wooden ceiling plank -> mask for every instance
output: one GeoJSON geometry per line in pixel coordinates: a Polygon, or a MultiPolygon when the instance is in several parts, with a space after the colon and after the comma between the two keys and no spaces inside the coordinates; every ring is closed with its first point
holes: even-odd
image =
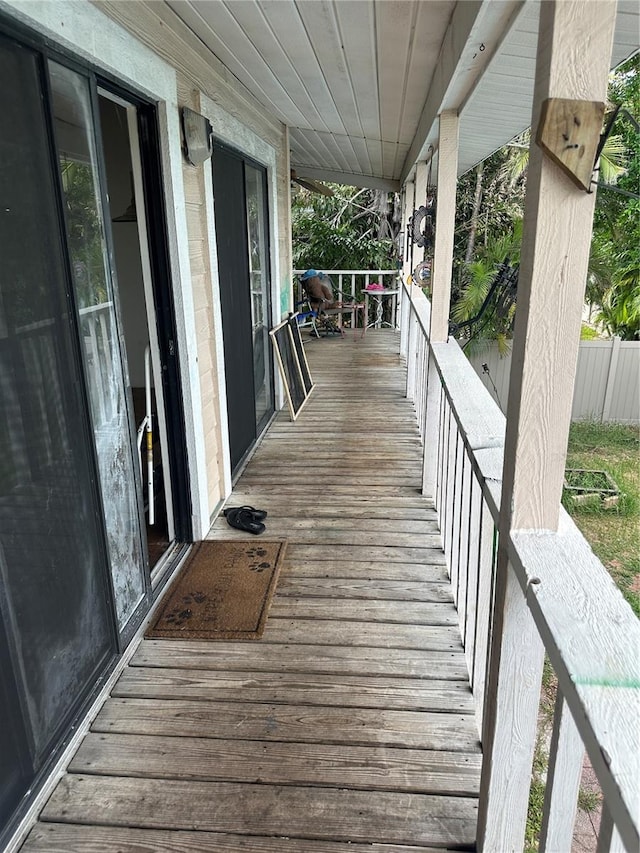
{"type": "Polygon", "coordinates": [[[382,152],[382,142],[379,140],[372,140],[366,139],[366,143],[370,161],[372,165],[372,170],[373,174],[382,175],[382,170],[383,155],[382,152]]]}
{"type": "MultiPolygon", "coordinates": [[[[348,154],[343,150],[343,146],[341,142],[349,138],[343,134],[331,134],[318,132],[318,136],[329,151],[331,151],[335,161],[340,164],[340,168],[350,172],[354,167],[359,169],[359,164],[351,162],[348,154]]],[[[352,154],[354,149],[350,148],[352,154]]]]}
{"type": "Polygon", "coordinates": [[[349,0],[342,0],[334,5],[342,43],[347,47],[345,52],[348,71],[352,84],[358,109],[360,123],[365,137],[381,138],[378,75],[377,62],[375,13],[373,4],[349,0]]]}
{"type": "Polygon", "coordinates": [[[363,171],[364,163],[360,161],[353,143],[353,137],[341,134],[334,134],[334,141],[340,150],[349,170],[363,171]]]}
{"type": "Polygon", "coordinates": [[[406,91],[401,113],[398,140],[410,143],[416,132],[418,122],[438,61],[441,45],[448,25],[451,9],[449,3],[435,2],[415,4],[415,33],[412,41],[406,78],[406,91]]]}
{"type": "Polygon", "coordinates": [[[326,81],[314,50],[313,44],[296,6],[292,3],[273,2],[260,4],[262,12],[272,30],[276,35],[290,63],[296,70],[302,86],[322,117],[324,127],[317,126],[316,129],[326,129],[332,132],[345,133],[344,125],[326,81]]]}
{"type": "Polygon", "coordinates": [[[285,123],[307,124],[307,120],[294,101],[279,85],[277,79],[254,46],[247,39],[238,23],[223,3],[187,3],[172,1],[171,7],[250,92],[268,108],[272,109],[279,119],[285,123]],[[277,102],[273,98],[273,89],[279,90],[277,102]]]}
{"type": "Polygon", "coordinates": [[[328,148],[320,134],[313,130],[309,130],[302,128],[297,128],[295,132],[299,139],[301,136],[305,141],[309,149],[315,152],[314,162],[317,164],[325,164],[329,168],[340,170],[343,168],[343,164],[337,161],[332,151],[328,148]]]}
{"type": "MultiPolygon", "coordinates": [[[[233,2],[228,8],[245,36],[254,46],[271,73],[276,85],[274,92],[279,87],[289,100],[293,100],[306,117],[310,126],[319,129],[333,130],[339,127],[337,114],[332,116],[331,103],[321,90],[310,93],[303,77],[317,79],[316,69],[306,70],[313,56],[309,48],[293,61],[289,55],[289,49],[307,37],[297,15],[291,13],[290,6],[286,17],[287,27],[284,31],[276,18],[272,24],[268,14],[271,7],[280,8],[279,4],[265,4],[246,0],[241,3],[233,2]]],[[[256,68],[256,73],[262,73],[260,68],[256,68]]]]}
{"type": "Polygon", "coordinates": [[[297,8],[307,32],[313,34],[312,48],[343,124],[346,133],[360,136],[364,135],[358,114],[358,107],[349,75],[345,56],[348,46],[343,47],[339,35],[338,27],[333,5],[329,0],[314,0],[314,2],[303,2],[298,4],[297,8]]]}
{"type": "Polygon", "coordinates": [[[398,140],[403,107],[406,97],[407,75],[411,46],[415,9],[414,5],[406,2],[392,3],[378,3],[376,8],[377,52],[384,73],[380,73],[381,137],[388,140],[398,140]]]}

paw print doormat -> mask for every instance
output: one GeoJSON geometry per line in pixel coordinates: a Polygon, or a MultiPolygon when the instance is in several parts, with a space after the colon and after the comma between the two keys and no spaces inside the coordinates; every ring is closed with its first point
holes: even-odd
{"type": "Polygon", "coordinates": [[[227,640],[234,639],[259,639],[263,634],[270,605],[275,589],[287,541],[235,541],[206,541],[196,544],[160,604],[155,620],[145,633],[146,638],[227,640]]]}

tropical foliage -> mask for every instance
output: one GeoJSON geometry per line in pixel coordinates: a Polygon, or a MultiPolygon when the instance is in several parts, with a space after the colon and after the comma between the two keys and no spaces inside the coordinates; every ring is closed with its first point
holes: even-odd
{"type": "MultiPolygon", "coordinates": [[[[621,111],[602,152],[589,272],[586,287],[586,301],[598,307],[596,319],[607,332],[628,339],[638,339],[640,334],[640,286],[638,276],[640,244],[640,202],[632,196],[640,191],[640,138],[636,126],[621,111]],[[614,185],[624,192],[618,193],[611,189],[614,185]]],[[[523,213],[529,150],[529,134],[528,130],[460,179],[458,188],[452,317],[459,323],[476,315],[502,262],[507,255],[517,264],[523,213]]],[[[616,104],[637,117],[640,100],[640,58],[636,56],[622,65],[612,76],[610,87],[611,110],[616,104]]],[[[493,312],[493,320],[476,326],[472,336],[477,340],[498,339],[504,349],[511,334],[514,312],[493,312]]]]}
{"type": "Polygon", "coordinates": [[[400,199],[398,195],[377,190],[357,188],[344,185],[328,184],[335,195],[328,197],[300,188],[295,189],[292,201],[293,267],[301,269],[312,267],[320,269],[380,269],[395,268],[397,251],[396,243],[401,223],[400,199]]]}

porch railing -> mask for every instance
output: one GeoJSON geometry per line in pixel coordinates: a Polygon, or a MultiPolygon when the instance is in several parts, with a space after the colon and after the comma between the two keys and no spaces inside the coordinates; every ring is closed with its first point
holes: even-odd
{"type": "MultiPolygon", "coordinates": [[[[569,516],[563,510],[559,531],[519,530],[509,533],[509,589],[522,611],[522,637],[531,643],[531,667],[524,666],[513,680],[511,707],[501,709],[501,717],[510,723],[495,735],[501,739],[488,776],[484,773],[480,807],[487,815],[483,850],[504,851],[522,847],[529,789],[517,781],[531,779],[531,749],[522,746],[537,723],[538,704],[531,701],[532,691],[539,697],[541,684],[540,647],[542,643],[558,680],[539,851],[570,851],[585,746],[603,792],[603,810],[597,851],[639,849],[640,720],[640,623],[569,516]],[[509,791],[508,802],[491,805],[490,789],[509,791]]],[[[505,418],[455,342],[435,343],[429,340],[430,304],[418,287],[401,286],[401,352],[407,359],[407,395],[415,404],[424,445],[424,492],[434,498],[475,701],[481,737],[487,701],[488,662],[494,622],[493,606],[505,428],[505,418]]]]}
{"type": "MultiPolygon", "coordinates": [[[[396,280],[398,276],[398,269],[391,270],[321,270],[331,278],[333,286],[340,299],[347,297],[360,298],[363,290],[371,283],[378,282],[382,284],[387,288],[391,288],[396,285],[396,280]]],[[[295,291],[296,300],[302,299],[302,289],[299,285],[295,291]]],[[[293,270],[294,277],[302,275],[305,270],[293,270]]]]}

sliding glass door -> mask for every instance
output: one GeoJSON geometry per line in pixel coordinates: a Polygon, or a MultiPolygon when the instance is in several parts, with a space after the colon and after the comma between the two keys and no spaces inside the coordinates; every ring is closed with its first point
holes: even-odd
{"type": "Polygon", "coordinates": [[[102,203],[93,113],[89,79],[50,60],[49,69],[57,155],[65,202],[66,224],[74,293],[78,308],[80,335],[98,466],[103,507],[119,627],[123,629],[145,596],[145,561],[142,545],[140,513],[130,419],[126,390],[129,384],[125,377],[117,312],[115,287],[107,249],[105,219],[102,203]]]}
{"type": "Polygon", "coordinates": [[[224,344],[229,435],[232,470],[236,472],[274,411],[273,378],[273,363],[268,333],[271,323],[270,282],[266,169],[235,152],[221,146],[215,146],[213,159],[214,198],[224,344]]]}
{"type": "Polygon", "coordinates": [[[79,345],[77,315],[70,294],[70,270],[67,259],[58,183],[46,105],[46,70],[40,55],[0,36],[0,163],[0,396],[0,672],[0,830],[32,782],[115,651],[116,635],[100,501],[94,478],[94,458],[79,345]]]}

